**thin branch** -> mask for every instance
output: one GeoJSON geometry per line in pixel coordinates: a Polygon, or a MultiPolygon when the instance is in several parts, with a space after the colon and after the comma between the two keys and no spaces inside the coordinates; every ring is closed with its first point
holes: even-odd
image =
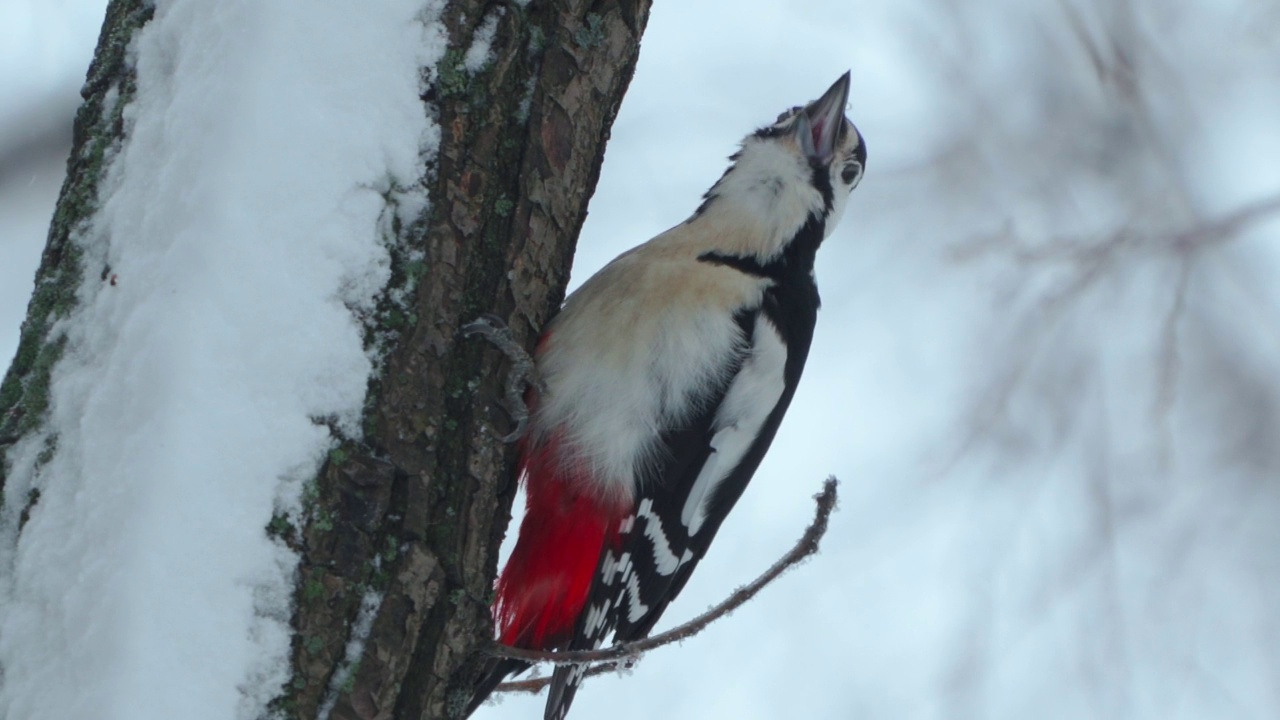
{"type": "Polygon", "coordinates": [[[1280,212],[1280,194],[1244,205],[1232,212],[1213,221],[1203,223],[1179,233],[1173,237],[1172,247],[1178,251],[1188,251],[1200,246],[1226,241],[1232,239],[1247,226],[1270,215],[1280,212]]]}
{"type": "Polygon", "coordinates": [[[1171,412],[1178,397],[1178,382],[1181,372],[1181,356],[1179,350],[1179,325],[1185,313],[1187,295],[1189,290],[1192,266],[1191,256],[1185,254],[1181,260],[1179,275],[1170,307],[1165,317],[1161,334],[1159,356],[1159,370],[1156,382],[1156,398],[1152,415],[1160,438],[1158,452],[1161,472],[1167,472],[1172,462],[1174,444],[1171,412]]]}
{"type": "Polygon", "coordinates": [[[998,232],[980,236],[958,243],[946,251],[950,259],[961,263],[998,253],[1020,265],[1058,263],[1085,267],[1090,272],[1103,264],[1126,245],[1133,248],[1160,249],[1183,254],[1230,240],[1248,226],[1280,212],[1280,193],[1242,206],[1216,219],[1199,222],[1172,233],[1157,232],[1147,236],[1139,235],[1131,228],[1122,228],[1099,242],[1088,237],[1066,236],[1035,244],[1020,240],[1008,224],[998,232]]]}
{"type": "Polygon", "coordinates": [[[1000,254],[1025,268],[1052,263],[1066,263],[1071,274],[1057,287],[1041,294],[1037,302],[1039,313],[1024,323],[1030,327],[1017,333],[1019,354],[996,384],[984,394],[976,411],[973,431],[963,438],[954,455],[943,468],[949,471],[1002,415],[1043,340],[1066,315],[1070,305],[1117,266],[1122,254],[1142,251],[1170,253],[1181,262],[1175,301],[1166,317],[1162,337],[1162,365],[1157,384],[1156,416],[1164,416],[1175,399],[1175,382],[1178,372],[1176,352],[1177,323],[1183,314],[1190,270],[1190,255],[1212,245],[1229,241],[1250,225],[1280,213],[1280,193],[1242,206],[1216,219],[1199,223],[1172,234],[1134,235],[1132,230],[1123,228],[1100,241],[1091,242],[1079,237],[1067,237],[1036,245],[1020,241],[1011,227],[961,244],[950,251],[953,261],[967,262],[983,255],[1000,254]]]}
{"type": "MultiPolygon", "coordinates": [[[[552,682],[553,676],[549,675],[531,678],[526,680],[505,682],[498,685],[495,689],[494,693],[519,693],[536,694],[540,692],[552,682]]],[[[631,668],[631,664],[627,662],[609,661],[593,665],[583,671],[582,675],[583,679],[624,669],[631,668]]]]}
{"type": "Polygon", "coordinates": [[[740,588],[724,601],[704,613],[677,627],[657,635],[599,650],[563,651],[534,651],[493,644],[489,652],[495,656],[534,662],[549,662],[559,665],[579,665],[596,662],[634,658],[647,651],[686,639],[700,632],[713,622],[731,612],[750,600],[762,589],[785,572],[818,551],[820,541],[827,529],[829,517],[837,501],[837,479],[833,475],[825,481],[822,491],[815,496],[816,506],[815,517],[794,548],[776,562],[760,576],[747,585],[740,588]]]}

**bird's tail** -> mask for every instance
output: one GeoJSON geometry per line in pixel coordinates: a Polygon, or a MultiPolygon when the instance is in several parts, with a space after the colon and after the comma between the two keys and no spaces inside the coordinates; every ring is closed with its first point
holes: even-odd
{"type": "Polygon", "coordinates": [[[544,720],[564,720],[568,712],[578,688],[583,678],[586,666],[579,665],[556,666],[552,679],[545,711],[544,720]]]}
{"type": "Polygon", "coordinates": [[[484,674],[474,687],[472,697],[462,718],[468,718],[489,696],[500,683],[509,676],[520,673],[529,668],[530,664],[519,660],[504,658],[495,658],[489,662],[484,674]]]}
{"type": "MultiPolygon", "coordinates": [[[[561,666],[554,669],[544,716],[545,720],[564,720],[566,717],[583,677],[584,666],[561,666]]],[[[472,697],[462,718],[469,718],[488,698],[497,686],[510,676],[521,673],[531,667],[530,663],[518,660],[505,658],[496,658],[491,660],[482,677],[474,687],[472,697]]]]}

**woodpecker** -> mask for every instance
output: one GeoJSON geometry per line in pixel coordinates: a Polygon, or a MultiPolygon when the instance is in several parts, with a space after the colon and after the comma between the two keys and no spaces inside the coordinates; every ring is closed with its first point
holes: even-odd
{"type": "MultiPolygon", "coordinates": [[[[520,445],[519,471],[528,502],[514,550],[497,581],[493,615],[501,644],[544,651],[590,649],[645,637],[686,583],[763,458],[792,399],[808,355],[820,302],[814,275],[815,252],[839,221],[850,193],[862,178],[867,154],[860,132],[845,116],[850,76],[846,72],[817,101],[785,112],[744,139],[729,166],[688,220],[616,258],[571,294],[539,339],[534,355],[540,387],[529,392],[530,422],[520,445]]],[[[563,720],[581,680],[581,667],[563,665],[554,671],[544,718],[563,720]]],[[[472,711],[506,675],[528,667],[517,660],[495,660],[475,690],[472,711]]]]}

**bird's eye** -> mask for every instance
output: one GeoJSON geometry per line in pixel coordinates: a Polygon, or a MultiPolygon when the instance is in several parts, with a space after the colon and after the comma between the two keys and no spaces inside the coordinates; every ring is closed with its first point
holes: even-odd
{"type": "Polygon", "coordinates": [[[857,185],[860,180],[862,172],[862,167],[860,163],[853,161],[844,165],[841,174],[841,178],[844,184],[848,184],[852,187],[857,185]]]}

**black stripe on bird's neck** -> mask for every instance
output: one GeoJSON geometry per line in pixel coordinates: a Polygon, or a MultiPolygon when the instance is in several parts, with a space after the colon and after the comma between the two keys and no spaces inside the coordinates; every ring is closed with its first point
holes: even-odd
{"type": "Polygon", "coordinates": [[[824,216],[829,214],[833,208],[834,198],[834,191],[831,183],[829,167],[811,158],[810,162],[811,172],[811,184],[819,193],[823,200],[824,206],[824,216]]]}
{"type": "Polygon", "coordinates": [[[781,253],[765,261],[754,255],[742,255],[713,251],[700,254],[697,259],[710,264],[727,266],[749,275],[769,279],[779,283],[789,283],[799,280],[813,284],[812,276],[817,251],[825,236],[825,216],[811,214],[806,222],[786,245],[781,253]]]}

